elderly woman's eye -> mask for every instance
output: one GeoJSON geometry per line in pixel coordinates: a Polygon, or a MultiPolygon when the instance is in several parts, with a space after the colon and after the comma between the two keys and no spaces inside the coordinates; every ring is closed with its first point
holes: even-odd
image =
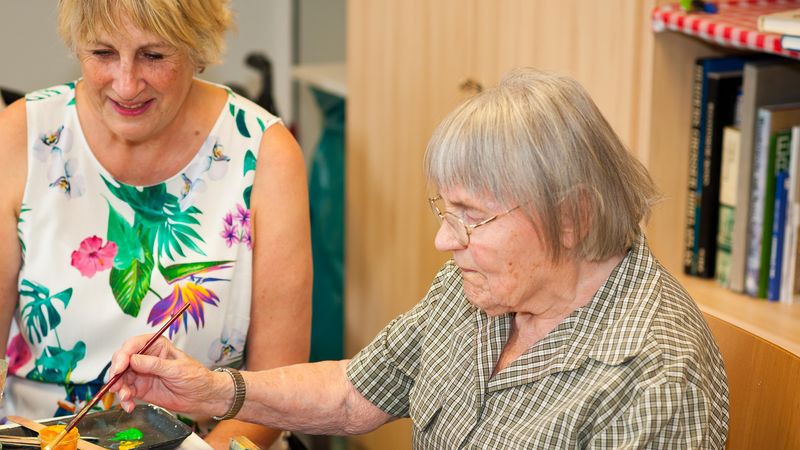
{"type": "Polygon", "coordinates": [[[102,58],[109,57],[113,55],[113,53],[111,50],[103,49],[99,49],[95,50],[92,50],[91,53],[93,56],[102,58]]]}

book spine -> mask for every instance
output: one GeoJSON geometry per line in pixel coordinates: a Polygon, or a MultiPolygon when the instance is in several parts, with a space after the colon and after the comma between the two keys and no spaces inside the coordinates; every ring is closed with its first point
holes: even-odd
{"type": "Polygon", "coordinates": [[[722,161],[720,175],[719,212],[717,238],[717,250],[715,274],[716,281],[723,287],[729,287],[731,268],[731,260],[733,237],[733,226],[736,206],[737,172],[739,161],[740,139],[740,130],[733,126],[726,126],[723,132],[723,142],[722,161]]]}
{"type": "Polygon", "coordinates": [[[765,183],[768,155],[770,118],[770,111],[759,109],[757,115],[755,131],[755,141],[752,165],[750,204],[750,215],[748,233],[745,279],[745,293],[751,296],[758,296],[758,291],[760,276],[760,268],[761,244],[763,237],[764,203],[765,183]]]}
{"type": "Polygon", "coordinates": [[[782,170],[775,178],[776,187],[774,205],[774,209],[770,248],[770,255],[767,292],[767,299],[771,301],[778,301],[780,298],[780,287],[782,272],[782,252],[784,241],[784,235],[787,203],[787,191],[788,173],[782,170]]]}
{"type": "Polygon", "coordinates": [[[780,300],[780,289],[782,276],[783,256],[783,251],[788,203],[790,159],[792,133],[791,129],[777,131],[775,140],[776,144],[774,173],[775,183],[775,195],[770,254],[767,299],[774,301],[780,300]]]}
{"type": "Polygon", "coordinates": [[[714,278],[719,210],[719,198],[720,170],[722,155],[722,141],[724,127],[732,124],[734,119],[736,99],[742,81],[741,72],[709,73],[707,81],[707,99],[705,115],[706,126],[703,145],[702,190],[701,204],[699,210],[701,214],[697,219],[699,223],[697,241],[697,275],[706,278],[714,278]]]}
{"type": "Polygon", "coordinates": [[[772,133],[769,138],[769,143],[767,161],[764,182],[762,234],[761,241],[761,251],[759,259],[759,276],[757,297],[762,298],[767,298],[771,252],[772,229],[774,221],[774,211],[776,191],[775,176],[775,172],[778,137],[777,133],[772,133]]]}
{"type": "Polygon", "coordinates": [[[692,100],[690,145],[689,152],[689,159],[685,239],[683,266],[685,274],[692,275],[696,274],[696,234],[695,230],[697,218],[697,209],[699,205],[697,201],[698,171],[701,135],[700,127],[703,102],[702,97],[704,70],[702,62],[698,60],[694,67],[694,76],[692,100]]]}
{"type": "Polygon", "coordinates": [[[798,255],[798,227],[800,227],[800,185],[797,180],[800,179],[800,125],[792,128],[792,135],[789,160],[790,164],[789,175],[786,225],[783,250],[783,264],[781,280],[780,302],[785,303],[793,303],[797,294],[796,290],[800,284],[796,283],[796,263],[798,255]]]}

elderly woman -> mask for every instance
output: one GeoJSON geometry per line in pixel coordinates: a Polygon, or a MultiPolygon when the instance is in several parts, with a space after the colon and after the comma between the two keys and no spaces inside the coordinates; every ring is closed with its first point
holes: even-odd
{"type": "MultiPolygon", "coordinates": [[[[308,360],[311,270],[307,189],[302,155],[294,139],[278,118],[225,87],[202,81],[194,76],[220,59],[232,15],[226,0],[61,0],[58,4],[59,32],[80,63],[82,77],[74,82],[35,92],[0,112],[0,242],[0,348],[5,349],[12,315],[17,319],[7,349],[11,372],[6,390],[6,412],[36,418],[63,414],[79,410],[107,380],[111,356],[127,337],[155,331],[186,301],[192,306],[168,334],[179,347],[209,368],[232,366],[257,371],[308,360]]],[[[245,435],[266,449],[279,432],[225,419],[206,438],[216,448],[228,448],[229,436],[245,435]]],[[[193,417],[202,433],[217,423],[202,414],[193,417]]],[[[110,407],[114,398],[109,396],[101,406],[110,407]]]]}
{"type": "Polygon", "coordinates": [[[441,222],[435,241],[436,248],[454,256],[439,272],[426,296],[410,311],[395,319],[351,361],[323,362],[241,374],[241,379],[210,372],[162,339],[145,355],[134,355],[148,336],[131,339],[113,358],[113,372],[130,369],[115,389],[128,410],[136,397],[180,411],[197,410],[212,414],[235,413],[239,419],[316,433],[364,433],[398,417],[412,417],[415,449],[481,448],[724,448],[727,429],[727,386],[720,353],[698,309],[688,295],[652,255],[640,228],[656,193],[646,170],[626,151],[585,91],[572,78],[523,68],[510,73],[499,85],[470,99],[444,120],[431,140],[425,162],[428,179],[437,193],[429,202],[441,222]]]}

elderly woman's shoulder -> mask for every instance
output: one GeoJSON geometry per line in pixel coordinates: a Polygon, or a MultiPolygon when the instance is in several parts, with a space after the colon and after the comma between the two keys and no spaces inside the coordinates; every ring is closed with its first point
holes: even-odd
{"type": "Polygon", "coordinates": [[[688,361],[700,364],[710,364],[722,366],[721,355],[718,347],[700,309],[682,285],[668,272],[663,271],[661,279],[658,305],[650,330],[651,335],[657,343],[665,364],[683,364],[688,361]]]}

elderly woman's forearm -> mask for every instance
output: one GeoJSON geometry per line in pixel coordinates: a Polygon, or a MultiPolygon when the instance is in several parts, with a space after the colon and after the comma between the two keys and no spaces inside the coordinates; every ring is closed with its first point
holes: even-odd
{"type": "Polygon", "coordinates": [[[258,372],[243,372],[247,386],[246,402],[236,419],[264,424],[271,427],[314,434],[342,435],[368,432],[389,421],[392,417],[375,406],[358,393],[346,377],[346,369],[347,361],[326,361],[315,363],[294,365],[258,372]]]}

